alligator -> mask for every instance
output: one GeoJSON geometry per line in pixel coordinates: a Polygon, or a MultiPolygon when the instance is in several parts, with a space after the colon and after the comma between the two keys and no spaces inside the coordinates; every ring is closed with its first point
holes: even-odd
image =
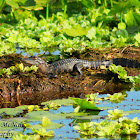
{"type": "Polygon", "coordinates": [[[95,69],[102,66],[109,66],[111,64],[120,65],[124,67],[131,67],[140,68],[140,63],[139,63],[136,61],[131,60],[123,58],[118,58],[110,60],[100,61],[91,61],[79,59],[64,59],[56,61],[52,62],[54,63],[49,64],[39,57],[35,56],[31,56],[31,57],[21,59],[26,63],[32,65],[36,65],[41,73],[49,75],[48,76],[48,78],[56,77],[57,74],[65,72],[72,72],[76,70],[76,71],[80,74],[75,77],[78,77],[84,74],[82,72],[83,67],[85,69],[92,68],[90,69],[95,69]]]}

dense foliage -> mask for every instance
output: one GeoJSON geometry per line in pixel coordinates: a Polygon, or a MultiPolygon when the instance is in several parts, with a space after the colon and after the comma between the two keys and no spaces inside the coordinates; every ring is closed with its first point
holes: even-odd
{"type": "MultiPolygon", "coordinates": [[[[140,73],[138,76],[134,76],[133,78],[133,76],[129,76],[128,77],[127,72],[122,66],[118,65],[120,66],[117,66],[113,64],[112,63],[109,67],[109,72],[110,71],[118,75],[118,78],[123,81],[127,82],[131,82],[133,84],[139,84],[140,82],[140,73]]],[[[102,66],[100,67],[103,69],[104,69],[108,70],[106,67],[102,66]]]]}
{"type": "Polygon", "coordinates": [[[16,52],[18,48],[33,55],[33,52],[38,52],[42,51],[51,53],[59,49],[62,55],[67,53],[71,54],[76,51],[80,53],[84,51],[89,48],[116,47],[123,47],[127,45],[136,46],[140,46],[140,35],[139,31],[140,17],[140,4],[139,0],[129,0],[125,1],[121,0],[120,1],[114,0],[107,1],[84,0],[72,0],[74,1],[66,0],[62,0],[58,1],[52,0],[36,0],[32,1],[28,0],[12,0],[1,0],[0,5],[1,6],[0,13],[1,11],[0,20],[2,23],[0,26],[0,55],[8,53],[16,52]]]}

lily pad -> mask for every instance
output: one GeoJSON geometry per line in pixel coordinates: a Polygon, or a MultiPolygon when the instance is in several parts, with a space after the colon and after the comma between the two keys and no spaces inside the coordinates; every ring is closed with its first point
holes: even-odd
{"type": "Polygon", "coordinates": [[[57,123],[51,122],[51,124],[45,127],[40,124],[34,125],[31,126],[32,129],[43,129],[41,128],[50,129],[56,129],[62,127],[64,125],[57,123]]]}
{"type": "Polygon", "coordinates": [[[3,108],[1,109],[0,110],[0,114],[9,115],[17,116],[15,115],[22,113],[24,111],[22,109],[14,108],[3,108]]]}
{"type": "Polygon", "coordinates": [[[59,99],[57,100],[53,100],[45,102],[42,102],[41,105],[45,105],[49,103],[53,103],[62,105],[67,106],[72,105],[74,102],[70,99],[59,99]]]}
{"type": "Polygon", "coordinates": [[[93,119],[99,119],[103,116],[95,115],[91,115],[88,113],[79,112],[77,113],[72,113],[66,114],[67,118],[81,119],[85,120],[86,119],[92,120],[93,119]]]}
{"type": "Polygon", "coordinates": [[[140,110],[131,110],[129,111],[124,111],[127,113],[132,114],[136,114],[140,113],[140,110]]]}
{"type": "Polygon", "coordinates": [[[16,109],[28,110],[28,106],[30,105],[23,105],[16,107],[16,109]]]}
{"type": "Polygon", "coordinates": [[[22,117],[18,118],[14,118],[2,119],[0,121],[0,130],[10,130],[11,131],[13,129],[18,129],[23,127],[22,121],[25,121],[26,119],[22,117]]]}
{"type": "Polygon", "coordinates": [[[79,116],[75,117],[75,119],[88,120],[100,119],[102,116],[96,115],[90,115],[86,116],[79,116]]]}
{"type": "Polygon", "coordinates": [[[41,111],[43,110],[39,111],[33,111],[26,114],[27,115],[26,120],[27,121],[41,121],[43,117],[46,117],[52,120],[56,120],[65,119],[65,115],[63,114],[58,114],[60,113],[56,114],[46,111],[41,111]]]}

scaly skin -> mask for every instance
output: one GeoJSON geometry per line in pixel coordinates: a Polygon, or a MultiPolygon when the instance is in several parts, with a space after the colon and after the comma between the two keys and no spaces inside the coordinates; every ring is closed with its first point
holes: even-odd
{"type": "Polygon", "coordinates": [[[98,61],[92,61],[77,59],[64,59],[56,61],[50,64],[49,64],[40,58],[38,57],[32,56],[28,58],[23,58],[23,60],[24,62],[32,65],[36,65],[42,73],[46,74],[50,77],[55,77],[55,75],[56,75],[63,72],[74,72],[72,71],[77,70],[79,72],[79,76],[83,74],[82,71],[83,68],[86,69],[88,68],[95,69],[102,66],[108,66],[112,63],[116,65],[120,65],[129,67],[133,67],[138,68],[140,67],[140,63],[126,59],[122,58],[117,58],[112,60],[98,61]]]}

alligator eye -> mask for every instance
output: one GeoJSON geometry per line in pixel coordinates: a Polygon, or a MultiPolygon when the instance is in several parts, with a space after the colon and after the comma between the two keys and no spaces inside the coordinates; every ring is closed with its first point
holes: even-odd
{"type": "Polygon", "coordinates": [[[30,58],[34,58],[34,56],[30,56],[30,58]]]}

